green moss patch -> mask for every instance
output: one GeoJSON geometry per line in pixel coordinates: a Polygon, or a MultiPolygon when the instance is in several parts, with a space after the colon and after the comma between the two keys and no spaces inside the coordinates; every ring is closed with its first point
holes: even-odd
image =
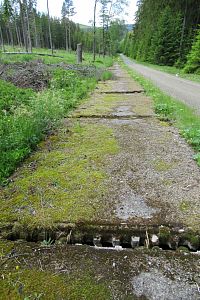
{"type": "Polygon", "coordinates": [[[3,299],[16,299],[14,300],[21,299],[65,299],[72,300],[91,299],[91,300],[95,299],[104,300],[111,299],[110,292],[102,283],[97,283],[92,276],[88,275],[82,276],[78,275],[77,277],[73,276],[62,276],[56,275],[46,271],[39,271],[34,269],[28,270],[21,270],[19,266],[16,266],[14,270],[10,272],[4,272],[0,287],[0,293],[3,299]]]}
{"type": "Polygon", "coordinates": [[[82,106],[81,105],[80,110],[76,110],[73,116],[78,116],[81,114],[82,116],[89,115],[104,115],[111,112],[117,106],[119,102],[123,101],[123,96],[115,95],[99,95],[99,94],[95,97],[93,96],[92,100],[87,103],[84,107],[82,106]]]}
{"type": "Polygon", "coordinates": [[[154,169],[159,172],[164,172],[169,170],[173,168],[175,163],[171,162],[173,163],[169,163],[163,160],[159,159],[160,160],[155,160],[154,163],[154,169]]]}
{"type": "Polygon", "coordinates": [[[36,152],[18,172],[13,183],[0,191],[0,198],[1,210],[0,217],[3,223],[16,221],[28,226],[48,228],[61,221],[77,222],[81,220],[92,220],[97,218],[106,208],[106,203],[102,199],[105,192],[104,181],[107,176],[104,170],[104,161],[108,155],[112,155],[117,153],[119,149],[111,129],[103,125],[76,123],[70,130],[63,128],[57,136],[50,139],[41,145],[40,151],[36,152]]]}
{"type": "Polygon", "coordinates": [[[0,240],[0,259],[1,259],[7,256],[12,250],[14,246],[14,243],[10,241],[8,241],[0,240]]]}
{"type": "Polygon", "coordinates": [[[79,110],[77,110],[73,113],[73,117],[84,116],[104,115],[112,113],[117,112],[118,108],[127,106],[129,108],[126,113],[132,112],[136,114],[137,115],[153,115],[152,102],[148,97],[142,95],[122,94],[96,94],[90,101],[81,106],[79,110]]]}
{"type": "Polygon", "coordinates": [[[184,200],[183,200],[180,205],[180,210],[184,212],[185,211],[186,211],[190,210],[191,206],[191,205],[190,201],[184,200]]]}

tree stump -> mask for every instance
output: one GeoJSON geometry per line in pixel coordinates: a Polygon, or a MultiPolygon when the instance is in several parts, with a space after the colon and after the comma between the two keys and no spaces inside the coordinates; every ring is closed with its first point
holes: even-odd
{"type": "Polygon", "coordinates": [[[77,44],[77,63],[80,64],[82,63],[82,44],[80,43],[81,44],[77,44]]]}

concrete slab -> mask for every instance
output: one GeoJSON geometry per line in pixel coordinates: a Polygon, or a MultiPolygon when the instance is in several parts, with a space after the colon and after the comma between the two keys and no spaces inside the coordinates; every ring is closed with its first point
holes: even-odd
{"type": "Polygon", "coordinates": [[[124,93],[141,89],[117,65],[114,69],[115,80],[101,84],[88,101],[84,103],[64,121],[62,126],[56,133],[40,144],[37,151],[31,155],[10,179],[10,184],[0,190],[0,252],[1,274],[0,293],[4,299],[66,299],[70,300],[91,299],[140,299],[195,300],[200,298],[199,252],[192,254],[187,252],[200,250],[200,171],[193,158],[194,152],[179,135],[177,130],[165,122],[161,122],[154,116],[152,101],[143,94],[124,93]]]}

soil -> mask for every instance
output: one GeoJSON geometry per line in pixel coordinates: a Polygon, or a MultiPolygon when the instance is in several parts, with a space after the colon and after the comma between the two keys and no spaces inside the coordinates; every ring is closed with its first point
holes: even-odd
{"type": "Polygon", "coordinates": [[[8,81],[12,83],[16,86],[22,88],[30,88],[36,91],[40,91],[48,87],[50,83],[50,79],[52,78],[52,71],[57,68],[61,68],[67,70],[74,71],[78,72],[81,76],[95,76],[98,78],[101,76],[102,70],[100,71],[96,70],[96,68],[92,66],[84,66],[69,64],[59,63],[61,64],[45,64],[40,60],[33,61],[20,63],[14,63],[4,64],[0,62],[0,79],[8,81]]]}
{"type": "Polygon", "coordinates": [[[34,61],[32,62],[22,63],[0,64],[0,79],[2,79],[8,81],[21,88],[31,88],[36,91],[39,91],[45,89],[48,85],[49,81],[51,77],[50,70],[48,66],[39,61],[34,61]]]}

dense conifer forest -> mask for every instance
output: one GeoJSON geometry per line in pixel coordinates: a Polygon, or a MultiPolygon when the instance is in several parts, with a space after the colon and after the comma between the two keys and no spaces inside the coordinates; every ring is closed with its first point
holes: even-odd
{"type": "Polygon", "coordinates": [[[157,1],[153,0],[138,0],[138,9],[136,15],[136,21],[133,30],[127,34],[123,42],[122,47],[125,54],[137,60],[152,63],[154,64],[184,67],[187,72],[200,72],[200,33],[199,29],[200,19],[200,0],[168,0],[170,1],[161,0],[157,1]]]}

